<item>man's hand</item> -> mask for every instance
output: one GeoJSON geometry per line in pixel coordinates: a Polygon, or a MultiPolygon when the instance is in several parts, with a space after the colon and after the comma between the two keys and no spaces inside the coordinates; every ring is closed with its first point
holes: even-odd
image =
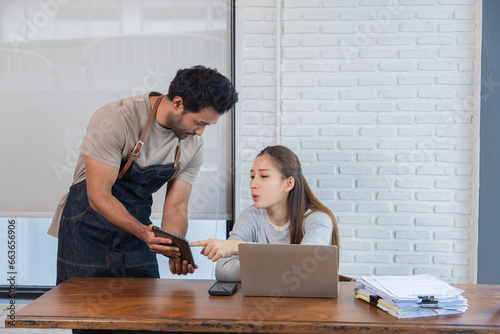
{"type": "Polygon", "coordinates": [[[172,240],[165,238],[155,236],[153,229],[154,224],[151,224],[145,228],[141,236],[141,240],[143,240],[148,246],[151,251],[157,254],[160,254],[170,258],[177,258],[181,255],[179,248],[176,246],[168,246],[172,244],[172,240]]]}
{"type": "Polygon", "coordinates": [[[172,274],[177,275],[182,275],[193,274],[194,272],[198,267],[196,264],[195,267],[194,267],[185,260],[183,261],[179,258],[170,258],[169,261],[169,268],[172,274]]]}
{"type": "Polygon", "coordinates": [[[220,258],[224,258],[233,256],[238,254],[238,244],[243,242],[242,241],[232,240],[227,240],[215,239],[211,238],[206,240],[193,242],[189,243],[192,247],[201,246],[203,247],[200,253],[208,258],[214,262],[220,258]]]}
{"type": "MultiPolygon", "coordinates": [[[[182,236],[186,235],[188,223],[187,216],[188,204],[192,186],[188,183],[179,179],[173,179],[168,182],[167,189],[167,193],[165,199],[161,227],[175,234],[182,236]]],[[[181,275],[192,274],[199,266],[194,266],[186,261],[181,261],[181,259],[177,257],[170,257],[169,262],[169,268],[173,275],[181,275]]]]}
{"type": "Polygon", "coordinates": [[[154,225],[150,224],[144,232],[142,240],[146,243],[152,252],[163,255],[169,258],[169,268],[172,274],[181,275],[192,274],[198,267],[197,265],[194,267],[186,261],[182,261],[179,257],[181,254],[180,249],[176,246],[168,246],[172,244],[172,240],[165,238],[155,236],[153,229],[154,225]]]}

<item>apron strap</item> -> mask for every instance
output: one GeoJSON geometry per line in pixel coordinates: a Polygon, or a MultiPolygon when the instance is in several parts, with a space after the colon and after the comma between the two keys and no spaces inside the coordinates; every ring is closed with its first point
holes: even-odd
{"type": "Polygon", "coordinates": [[[156,101],[145,126],[142,132],[139,140],[130,154],[129,154],[127,162],[118,175],[118,179],[121,179],[131,165],[134,159],[140,152],[144,144],[144,139],[149,128],[155,116],[160,103],[164,96],[165,95],[161,95],[156,101]]]}
{"type": "Polygon", "coordinates": [[[180,138],[178,144],[177,148],[176,155],[174,163],[174,169],[177,169],[180,153],[181,147],[181,142],[180,138]]]}

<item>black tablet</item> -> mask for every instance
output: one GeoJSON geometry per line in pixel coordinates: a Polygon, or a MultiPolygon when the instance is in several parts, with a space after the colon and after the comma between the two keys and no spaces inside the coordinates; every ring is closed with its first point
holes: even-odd
{"type": "Polygon", "coordinates": [[[195,265],[194,259],[192,254],[188,240],[182,237],[162,229],[156,226],[153,226],[153,231],[156,237],[161,237],[166,238],[172,240],[172,244],[166,244],[169,246],[174,246],[179,248],[181,254],[180,257],[181,260],[187,260],[189,264],[195,265]]]}

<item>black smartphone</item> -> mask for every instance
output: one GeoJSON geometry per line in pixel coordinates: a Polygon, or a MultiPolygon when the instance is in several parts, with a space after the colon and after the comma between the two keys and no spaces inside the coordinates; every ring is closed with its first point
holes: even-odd
{"type": "Polygon", "coordinates": [[[238,285],[238,283],[232,282],[216,282],[208,291],[210,295],[219,296],[229,296],[233,294],[236,290],[238,285]]]}
{"type": "Polygon", "coordinates": [[[187,260],[194,268],[195,264],[194,260],[188,240],[182,237],[162,229],[156,226],[153,226],[153,231],[156,237],[161,237],[166,238],[172,240],[172,244],[166,244],[169,246],[174,246],[180,249],[181,254],[180,256],[181,260],[187,260]]]}

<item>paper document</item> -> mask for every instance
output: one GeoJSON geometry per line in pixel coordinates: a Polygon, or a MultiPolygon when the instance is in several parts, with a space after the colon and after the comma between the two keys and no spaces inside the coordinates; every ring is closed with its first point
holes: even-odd
{"type": "Polygon", "coordinates": [[[355,298],[363,300],[378,307],[399,318],[406,318],[461,313],[467,311],[467,300],[461,295],[464,291],[450,285],[436,276],[429,274],[424,275],[402,276],[381,276],[361,277],[355,289],[355,298]]]}
{"type": "Polygon", "coordinates": [[[394,296],[398,297],[400,299],[414,299],[420,296],[433,296],[440,299],[454,298],[462,294],[464,291],[450,285],[436,276],[429,274],[422,274],[424,275],[404,276],[373,276],[373,279],[376,281],[394,296]]]}

